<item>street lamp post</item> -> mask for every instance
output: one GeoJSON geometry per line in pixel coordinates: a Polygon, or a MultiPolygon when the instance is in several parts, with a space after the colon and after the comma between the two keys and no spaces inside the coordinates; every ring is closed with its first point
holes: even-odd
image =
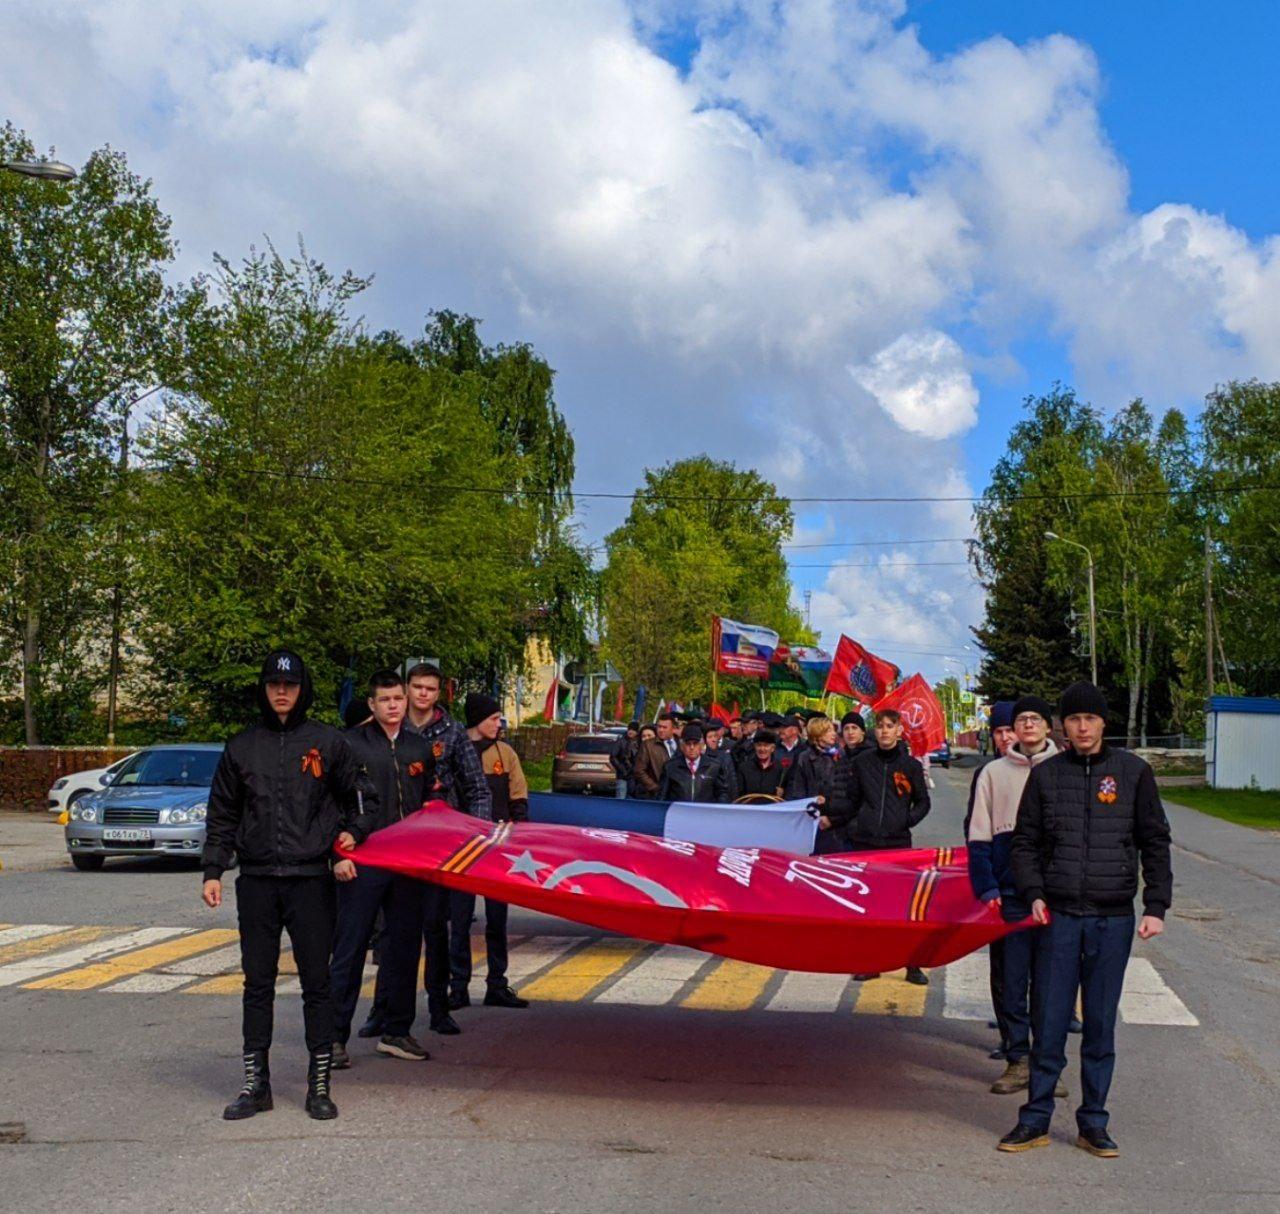
{"type": "Polygon", "coordinates": [[[0,161],[0,168],[18,174],[39,179],[66,182],[74,180],[78,172],[71,166],[57,160],[42,160],[38,161],[0,161]]]}
{"type": "Polygon", "coordinates": [[[1090,549],[1081,543],[1063,537],[1051,531],[1043,533],[1047,539],[1064,543],[1078,548],[1085,552],[1088,562],[1089,638],[1092,682],[1096,685],[1098,680],[1097,663],[1095,588],[1094,560],[1090,549]]]}

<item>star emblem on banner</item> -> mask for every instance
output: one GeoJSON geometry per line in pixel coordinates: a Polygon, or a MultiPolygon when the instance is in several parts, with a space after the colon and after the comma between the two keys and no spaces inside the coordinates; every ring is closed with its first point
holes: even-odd
{"type": "Polygon", "coordinates": [[[517,855],[505,852],[503,857],[512,863],[508,875],[523,875],[528,877],[536,883],[540,882],[540,871],[551,866],[549,864],[536,860],[528,849],[517,855]]]}

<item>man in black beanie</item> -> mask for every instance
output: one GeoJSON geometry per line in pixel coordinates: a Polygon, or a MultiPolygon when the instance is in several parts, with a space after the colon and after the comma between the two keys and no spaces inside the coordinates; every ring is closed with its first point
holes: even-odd
{"type": "MultiPolygon", "coordinates": [[[[464,709],[467,735],[479,761],[491,797],[494,821],[525,820],[528,816],[528,787],[518,755],[508,743],[499,739],[502,722],[500,703],[488,694],[468,693],[464,709]]],[[[487,962],[485,1005],[518,1009],[528,1007],[528,1002],[509,987],[507,977],[508,955],[507,927],[508,903],[485,896],[485,934],[487,962]]],[[[474,917],[476,895],[454,890],[451,897],[450,988],[453,996],[467,995],[473,967],[469,929],[474,917]]]]}
{"type": "Polygon", "coordinates": [[[1032,769],[1021,798],[1011,846],[1011,869],[1019,894],[1030,906],[1033,919],[1044,927],[1035,962],[1035,997],[1029,1092],[1015,1128],[998,1143],[1002,1151],[1019,1151],[1047,1144],[1055,1086],[1066,1064],[1065,1045],[1077,989],[1082,993],[1084,1030],[1081,1047],[1082,1102],[1077,1110],[1078,1146],[1098,1157],[1115,1157],[1119,1149],[1109,1134],[1106,1101],[1115,1065],[1115,1024],[1134,928],[1134,908],[1140,860],[1144,911],[1136,933],[1144,940],[1160,934],[1172,896],[1169,828],[1151,767],[1137,756],[1104,742],[1106,702],[1098,688],[1082,681],[1065,689],[1058,710],[1072,751],[1056,755],[1032,769]]]}

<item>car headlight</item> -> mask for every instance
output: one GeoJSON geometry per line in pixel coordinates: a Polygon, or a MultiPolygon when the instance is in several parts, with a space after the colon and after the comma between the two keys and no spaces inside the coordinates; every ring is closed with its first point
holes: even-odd
{"type": "Polygon", "coordinates": [[[168,811],[167,820],[168,825],[176,825],[196,823],[204,820],[206,815],[206,803],[200,803],[186,808],[175,808],[168,811]]]}
{"type": "Polygon", "coordinates": [[[70,820],[91,823],[97,822],[99,813],[97,805],[91,803],[87,804],[83,801],[70,808],[70,820]]]}
{"type": "Polygon", "coordinates": [[[52,786],[52,790],[59,790],[65,787],[69,783],[69,778],[65,777],[55,781],[52,786]]]}

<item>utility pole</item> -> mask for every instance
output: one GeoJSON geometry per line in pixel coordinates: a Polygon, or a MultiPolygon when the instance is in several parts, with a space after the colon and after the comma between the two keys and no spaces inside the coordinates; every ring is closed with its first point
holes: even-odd
{"type": "Polygon", "coordinates": [[[805,613],[805,624],[807,630],[811,627],[811,604],[812,592],[809,588],[804,591],[805,613]]]}
{"type": "MultiPolygon", "coordinates": [[[[115,568],[112,596],[108,699],[107,746],[114,746],[117,717],[118,691],[120,660],[124,534],[120,510],[123,506],[122,499],[117,505],[114,564],[115,568]]],[[[118,486],[122,494],[127,471],[129,437],[128,432],[129,409],[127,407],[123,416],[118,459],[118,486]]]]}
{"type": "Polygon", "coordinates": [[[1204,616],[1206,671],[1206,710],[1208,705],[1208,699],[1213,696],[1215,683],[1214,650],[1215,623],[1214,619],[1212,593],[1212,558],[1209,526],[1206,522],[1204,538],[1204,616]]]}

